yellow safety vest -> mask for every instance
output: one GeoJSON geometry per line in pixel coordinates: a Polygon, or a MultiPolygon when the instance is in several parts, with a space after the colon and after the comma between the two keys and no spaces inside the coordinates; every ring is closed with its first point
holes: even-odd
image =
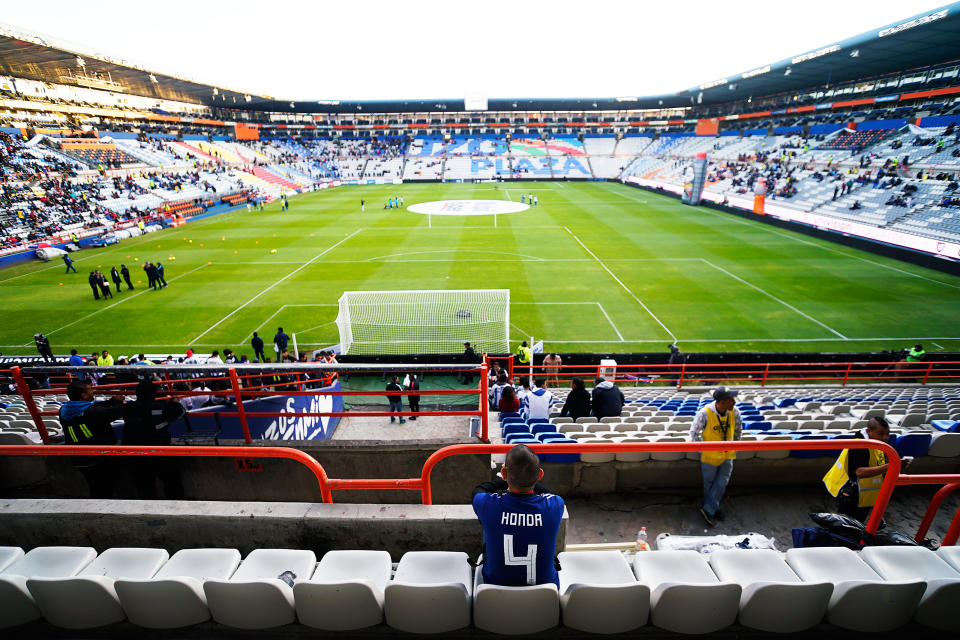
{"type": "MultiPolygon", "coordinates": [[[[841,488],[849,481],[848,464],[849,449],[844,449],[832,467],[823,478],[827,491],[833,496],[837,497],[841,488]]],[[[859,493],[858,507],[867,507],[875,504],[879,489],[883,482],[884,474],[871,477],[857,478],[859,493]]],[[[868,466],[873,467],[888,463],[885,453],[877,449],[869,449],[869,459],[868,466]]]]}
{"type": "Polygon", "coordinates": [[[532,351],[530,347],[526,347],[520,346],[518,349],[518,360],[520,364],[529,364],[531,360],[532,351]]]}
{"type": "MultiPolygon", "coordinates": [[[[707,422],[703,432],[703,441],[731,441],[735,439],[735,428],[736,422],[735,409],[730,409],[722,419],[716,412],[709,407],[705,407],[707,422]]],[[[718,466],[729,460],[736,458],[736,451],[702,451],[701,456],[701,461],[714,466],[718,466]]]]}

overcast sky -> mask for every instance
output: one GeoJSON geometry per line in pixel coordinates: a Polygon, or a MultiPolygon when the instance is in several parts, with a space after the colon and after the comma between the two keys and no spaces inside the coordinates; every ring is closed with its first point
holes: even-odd
{"type": "Polygon", "coordinates": [[[78,43],[92,50],[128,60],[153,70],[183,75],[212,84],[286,99],[457,99],[473,93],[491,98],[560,97],[609,97],[671,93],[811,50],[945,4],[944,0],[806,0],[801,3],[764,0],[657,2],[581,2],[527,0],[297,1],[245,1],[169,0],[159,3],[100,0],[46,0],[38,3],[5,1],[0,19],[7,24],[78,43]]]}

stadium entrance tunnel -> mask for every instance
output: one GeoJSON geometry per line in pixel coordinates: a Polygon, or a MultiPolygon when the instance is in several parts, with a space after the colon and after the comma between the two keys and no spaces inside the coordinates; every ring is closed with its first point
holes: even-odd
{"type": "Polygon", "coordinates": [[[522,212],[530,208],[528,204],[501,200],[443,200],[415,204],[408,207],[409,212],[427,215],[462,216],[479,215],[496,215],[522,212]]]}

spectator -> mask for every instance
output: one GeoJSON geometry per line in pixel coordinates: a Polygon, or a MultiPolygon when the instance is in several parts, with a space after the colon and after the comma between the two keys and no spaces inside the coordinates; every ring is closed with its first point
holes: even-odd
{"type": "Polygon", "coordinates": [[[491,410],[495,410],[498,406],[499,401],[503,391],[506,387],[510,386],[507,378],[506,373],[501,373],[495,384],[488,389],[488,399],[491,410]]]}
{"type": "MultiPolygon", "coordinates": [[[[124,413],[123,396],[113,396],[107,401],[96,402],[90,383],[78,380],[70,383],[67,389],[68,401],[60,407],[58,416],[63,427],[66,444],[90,446],[103,445],[115,445],[117,441],[111,423],[122,418],[124,413]]],[[[85,477],[92,498],[109,498],[113,496],[118,468],[116,461],[104,456],[75,456],[72,460],[73,464],[85,477]]]]}
{"type": "MultiPolygon", "coordinates": [[[[387,397],[389,404],[389,413],[399,413],[403,411],[402,401],[402,397],[401,393],[403,389],[399,383],[399,377],[394,375],[389,383],[386,385],[387,397]]],[[[399,416],[399,423],[404,425],[406,421],[403,416],[399,416]]],[[[395,417],[391,415],[390,420],[391,424],[395,422],[395,417]]]]}
{"type": "Polygon", "coordinates": [[[507,385],[503,390],[498,403],[497,408],[500,414],[508,413],[519,412],[521,407],[519,399],[515,390],[512,386],[507,385]]]}
{"type": "Polygon", "coordinates": [[[254,358],[259,362],[264,362],[266,358],[263,350],[264,344],[263,339],[259,337],[257,332],[255,330],[251,342],[251,346],[254,352],[254,358]]]}
{"type": "Polygon", "coordinates": [[[565,507],[562,498],[552,494],[538,482],[544,475],[537,455],[526,445],[515,445],[508,453],[499,475],[503,479],[482,483],[474,489],[473,508],[482,526],[485,549],[482,575],[484,583],[508,586],[525,586],[550,583],[560,585],[555,564],[555,542],[565,507]]]}
{"type": "Polygon", "coordinates": [[[568,394],[561,412],[561,416],[569,417],[575,420],[581,417],[589,416],[591,411],[591,395],[585,390],[585,386],[581,378],[575,376],[571,381],[571,390],[568,394]]]}
{"type": "Polygon", "coordinates": [[[527,418],[548,418],[550,413],[550,409],[556,402],[555,397],[546,389],[542,377],[535,380],[535,389],[527,395],[527,418]]]}
{"type": "Polygon", "coordinates": [[[599,419],[605,417],[620,416],[625,402],[625,397],[618,387],[612,381],[607,381],[601,377],[595,378],[595,385],[592,392],[592,408],[594,416],[599,419]]]}

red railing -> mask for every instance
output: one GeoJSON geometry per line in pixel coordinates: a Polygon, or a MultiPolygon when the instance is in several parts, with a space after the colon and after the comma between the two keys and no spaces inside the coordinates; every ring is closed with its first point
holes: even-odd
{"type": "MultiPolygon", "coordinates": [[[[887,382],[926,384],[932,380],[960,380],[960,361],[930,361],[911,363],[904,361],[892,361],[863,362],[743,363],[621,364],[605,367],[598,364],[560,366],[558,376],[562,381],[567,382],[574,377],[580,377],[587,383],[603,369],[613,368],[614,374],[612,380],[620,384],[665,383],[679,387],[694,384],[698,385],[731,384],[766,386],[779,384],[824,383],[845,385],[887,382]]],[[[548,367],[538,364],[533,369],[535,377],[548,378],[555,367],[548,367]]]]}
{"type": "MultiPolygon", "coordinates": [[[[281,447],[203,447],[181,446],[145,447],[113,446],[32,446],[14,445],[0,446],[0,455],[106,455],[155,456],[223,457],[249,458],[261,457],[294,459],[308,466],[317,478],[323,503],[332,503],[332,490],[407,490],[420,491],[422,504],[432,505],[431,477],[433,470],[440,461],[456,455],[487,455],[507,453],[514,445],[460,444],[440,448],[424,462],[419,478],[341,479],[329,478],[320,464],[311,456],[296,449],[281,447]]],[[[896,485],[940,484],[945,485],[932,499],[916,536],[919,542],[925,536],[936,512],[945,497],[960,487],[960,474],[900,475],[901,461],[895,449],[887,443],[871,440],[852,439],[846,440],[685,442],[655,443],[570,443],[529,445],[537,454],[607,452],[766,451],[775,450],[878,449],[887,455],[889,465],[866,527],[867,533],[876,534],[896,485]]],[[[958,510],[943,541],[943,545],[955,545],[960,534],[960,508],[958,510]]]]}
{"type": "MultiPolygon", "coordinates": [[[[171,399],[195,396],[230,397],[236,408],[232,410],[189,411],[190,418],[234,417],[239,419],[246,444],[253,443],[247,418],[271,418],[285,415],[280,412],[251,412],[244,407],[243,401],[257,398],[329,395],[334,396],[384,396],[386,391],[336,390],[324,389],[302,390],[303,384],[321,382],[321,378],[309,378],[310,371],[320,375],[360,371],[398,371],[424,373],[440,373],[473,372],[480,376],[477,388],[398,391],[390,394],[404,396],[477,396],[478,401],[475,409],[421,412],[405,411],[398,412],[380,411],[298,412],[296,417],[374,417],[439,415],[479,417],[481,427],[480,439],[485,442],[489,440],[488,381],[486,364],[470,365],[316,365],[300,363],[281,367],[253,365],[222,367],[204,365],[191,367],[176,366],[172,367],[155,366],[146,371],[140,367],[31,367],[30,372],[58,372],[67,382],[74,375],[113,374],[119,371],[132,374],[157,373],[226,372],[226,375],[181,379],[166,378],[153,383],[163,389],[166,398],[171,399]],[[192,384],[210,383],[212,391],[191,391],[175,389],[175,384],[184,382],[192,384]],[[262,378],[269,375],[294,376],[293,381],[277,381],[263,386],[262,378]],[[256,372],[238,375],[238,369],[247,372],[251,370],[256,372]],[[213,389],[213,385],[223,387],[229,382],[229,388],[213,389]]],[[[36,396],[64,394],[66,388],[31,389],[20,367],[12,367],[11,374],[44,443],[49,443],[49,435],[42,416],[57,416],[57,411],[41,411],[34,400],[36,396]]],[[[99,395],[131,395],[135,390],[137,382],[98,384],[94,391],[99,395]]]]}

